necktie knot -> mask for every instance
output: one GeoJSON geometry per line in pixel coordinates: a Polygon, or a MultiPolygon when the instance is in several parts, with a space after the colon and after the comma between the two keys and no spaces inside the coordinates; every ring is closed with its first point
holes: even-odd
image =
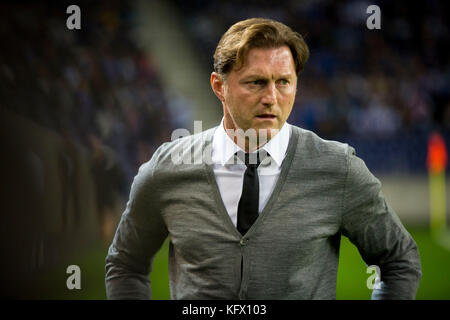
{"type": "Polygon", "coordinates": [[[257,168],[266,157],[268,155],[266,151],[263,149],[253,153],[245,153],[242,151],[238,151],[236,154],[245,164],[248,167],[257,168]]]}

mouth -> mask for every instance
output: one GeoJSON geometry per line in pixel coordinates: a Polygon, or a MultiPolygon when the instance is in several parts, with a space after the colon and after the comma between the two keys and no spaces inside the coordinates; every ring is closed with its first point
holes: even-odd
{"type": "Polygon", "coordinates": [[[255,116],[260,119],[271,120],[276,118],[276,116],[272,114],[263,114],[255,116]]]}

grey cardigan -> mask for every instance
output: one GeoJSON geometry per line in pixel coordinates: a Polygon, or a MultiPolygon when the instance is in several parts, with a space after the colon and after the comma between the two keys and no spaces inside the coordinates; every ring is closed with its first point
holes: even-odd
{"type": "Polygon", "coordinates": [[[142,165],[132,185],[129,199],[106,258],[106,290],[108,299],[151,299],[149,275],[153,258],[166,238],[170,236],[169,257],[169,276],[171,299],[335,299],[340,240],[341,235],[347,236],[358,249],[367,265],[377,265],[381,272],[381,288],[373,290],[372,299],[414,299],[421,279],[421,264],[416,244],[382,194],[380,182],[369,171],[363,162],[347,144],[321,139],[314,133],[291,125],[291,138],[276,186],[267,204],[254,224],[244,236],[237,231],[224,207],[210,162],[213,128],[201,133],[166,143],[159,147],[149,162],[142,165]],[[187,159],[193,156],[196,161],[180,163],[179,159],[187,159]]]}

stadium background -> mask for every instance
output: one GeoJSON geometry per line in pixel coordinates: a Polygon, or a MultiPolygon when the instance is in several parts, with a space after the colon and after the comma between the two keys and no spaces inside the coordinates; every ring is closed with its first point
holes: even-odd
{"type": "MultiPolygon", "coordinates": [[[[193,120],[202,120],[203,130],[215,125],[221,120],[221,107],[208,86],[214,49],[221,35],[232,23],[245,18],[257,16],[278,19],[303,34],[311,50],[311,56],[300,79],[297,97],[289,122],[314,131],[324,138],[350,143],[370,169],[381,180],[386,197],[418,244],[422,260],[423,276],[417,299],[450,299],[450,243],[448,237],[433,238],[430,233],[430,200],[427,161],[428,138],[433,131],[441,133],[448,150],[450,137],[449,3],[442,1],[413,2],[399,1],[338,1],[320,0],[275,2],[271,1],[173,1],[62,1],[58,3],[4,2],[0,4],[0,85],[2,172],[1,249],[0,289],[2,297],[41,299],[105,299],[104,261],[108,247],[127,200],[130,185],[139,165],[147,160],[161,143],[170,140],[172,131],[177,128],[186,128],[193,132],[193,120]],[[73,264],[80,266],[82,289],[68,291],[66,267],[73,264]],[[366,7],[375,3],[381,8],[381,30],[368,30],[366,7]],[[68,30],[66,7],[76,3],[81,9],[81,30],[68,30]]],[[[354,246],[344,237],[341,246],[337,299],[369,299],[371,292],[366,286],[366,267],[354,246]]],[[[151,275],[154,299],[168,299],[167,240],[154,262],[154,271],[151,275]]],[[[450,203],[450,192],[448,187],[444,198],[450,203]]]]}

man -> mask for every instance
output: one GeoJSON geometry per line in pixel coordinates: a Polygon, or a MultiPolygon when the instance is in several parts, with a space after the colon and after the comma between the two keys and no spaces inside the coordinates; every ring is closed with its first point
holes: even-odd
{"type": "Polygon", "coordinates": [[[162,145],[148,162],[141,167],[133,183],[129,200],[106,259],[106,285],[108,299],[151,298],[148,276],[153,258],[166,238],[170,236],[169,259],[171,299],[335,299],[340,237],[344,234],[355,244],[366,264],[379,266],[381,274],[380,287],[373,290],[372,299],[414,299],[421,276],[421,266],[416,244],[384,199],[380,184],[348,145],[322,139],[311,132],[286,123],[294,102],[298,78],[309,55],[308,47],[301,36],[279,22],[265,19],[249,19],[233,25],[222,37],[215,52],[214,71],[211,76],[212,89],[223,104],[224,118],[218,127],[162,145]],[[175,161],[175,159],[199,158],[203,161],[175,161]]]}

